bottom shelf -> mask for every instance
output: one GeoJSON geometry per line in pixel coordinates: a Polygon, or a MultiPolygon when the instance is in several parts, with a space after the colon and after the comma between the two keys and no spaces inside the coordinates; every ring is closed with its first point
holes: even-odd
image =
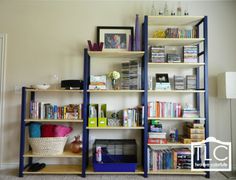
{"type": "Polygon", "coordinates": [[[181,175],[203,175],[207,174],[203,171],[193,171],[186,169],[170,169],[166,170],[162,170],[154,171],[149,171],[148,174],[161,174],[165,175],[166,174],[181,175]]]}
{"type": "Polygon", "coordinates": [[[144,174],[143,168],[140,166],[139,165],[135,172],[94,172],[93,168],[90,164],[90,167],[89,165],[86,171],[86,174],[112,174],[116,175],[117,173],[117,175],[126,174],[144,174]]]}
{"type": "Polygon", "coordinates": [[[82,169],[80,165],[46,165],[46,167],[39,171],[35,172],[28,172],[27,170],[28,168],[24,170],[23,174],[80,174],[82,173],[82,169]]]}

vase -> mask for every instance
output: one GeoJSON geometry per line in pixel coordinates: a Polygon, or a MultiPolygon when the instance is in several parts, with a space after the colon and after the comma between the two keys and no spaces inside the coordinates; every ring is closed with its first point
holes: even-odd
{"type": "Polygon", "coordinates": [[[140,37],[141,39],[140,34],[140,29],[139,20],[139,16],[140,15],[136,14],[135,27],[135,48],[134,46],[136,52],[137,51],[141,51],[141,46],[140,37]]]}
{"type": "Polygon", "coordinates": [[[115,90],[116,88],[116,80],[114,79],[113,78],[111,84],[112,82],[112,89],[115,90]]]}

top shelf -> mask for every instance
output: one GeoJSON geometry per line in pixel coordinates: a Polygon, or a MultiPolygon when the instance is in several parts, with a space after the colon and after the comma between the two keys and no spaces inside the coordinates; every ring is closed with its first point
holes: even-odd
{"type": "Polygon", "coordinates": [[[205,16],[148,16],[148,24],[151,25],[171,26],[184,26],[191,25],[191,26],[195,25],[201,21],[204,17],[205,16]]]}
{"type": "Polygon", "coordinates": [[[79,93],[77,92],[81,93],[84,91],[82,90],[73,90],[59,89],[48,89],[42,90],[44,89],[38,89],[30,88],[25,90],[28,92],[75,92],[79,93]]]}
{"type": "Polygon", "coordinates": [[[88,51],[88,53],[90,57],[105,58],[139,58],[143,57],[144,53],[144,51],[112,51],[114,52],[110,51],[88,51]]]}

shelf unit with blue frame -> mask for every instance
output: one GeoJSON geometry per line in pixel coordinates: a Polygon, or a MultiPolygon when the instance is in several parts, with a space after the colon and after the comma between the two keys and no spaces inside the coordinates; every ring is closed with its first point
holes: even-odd
{"type": "MultiPolygon", "coordinates": [[[[169,95],[178,95],[193,94],[195,101],[195,105],[197,110],[203,109],[204,117],[196,118],[147,118],[146,121],[148,121],[152,119],[156,119],[162,122],[173,121],[180,121],[178,122],[199,120],[205,124],[205,138],[209,137],[209,130],[208,95],[208,51],[207,16],[145,16],[143,26],[143,42],[144,50],[146,53],[144,61],[148,63],[147,76],[150,68],[165,69],[193,69],[196,76],[196,80],[197,90],[148,90],[148,96],[164,94],[166,93],[169,95]],[[149,45],[174,46],[197,45],[198,49],[198,62],[196,63],[157,63],[149,62],[148,51],[149,53],[149,45]],[[151,33],[149,32],[149,28],[157,27],[164,26],[164,27],[173,26],[177,27],[182,26],[196,26],[196,38],[156,38],[150,37],[151,33]],[[203,76],[202,77],[203,84],[203,88],[200,90],[201,82],[200,76],[202,72],[203,76]],[[201,99],[203,99],[204,108],[201,108],[201,99]],[[202,49],[200,53],[200,48],[199,44],[201,44],[203,51],[202,49]],[[203,61],[199,61],[200,57],[203,61]]],[[[210,176],[209,172],[205,171],[194,171],[182,169],[173,169],[152,171],[146,168],[144,170],[149,174],[175,174],[198,175],[205,175],[208,179],[210,176]]],[[[187,147],[191,144],[173,143],[169,143],[167,144],[148,144],[148,146],[152,148],[167,147],[187,147]]],[[[207,160],[209,157],[209,149],[208,149],[206,153],[207,160]]],[[[207,148],[210,148],[208,143],[207,148]]]]}
{"type": "Polygon", "coordinates": [[[83,99],[84,105],[84,111],[83,118],[84,116],[83,133],[83,142],[85,142],[83,148],[83,154],[86,156],[83,156],[82,175],[84,178],[88,174],[139,174],[146,175],[144,170],[146,166],[146,162],[145,160],[146,156],[145,152],[147,148],[146,138],[145,137],[147,124],[144,121],[144,126],[140,127],[88,127],[88,112],[90,101],[90,97],[91,93],[99,94],[104,93],[110,95],[114,95],[117,93],[127,94],[133,93],[137,93],[137,95],[141,94],[141,104],[145,107],[145,112],[144,116],[147,116],[146,111],[147,113],[147,106],[146,102],[147,94],[146,88],[145,86],[147,65],[144,60],[145,52],[143,51],[125,51],[117,52],[95,51],[88,51],[88,49],[84,49],[84,101],[83,99]],[[142,141],[141,145],[142,149],[142,165],[138,167],[135,172],[95,172],[93,169],[92,164],[89,164],[89,132],[92,130],[108,130],[107,133],[109,133],[109,130],[123,131],[130,130],[137,130],[142,131],[142,141]],[[130,59],[142,59],[142,73],[141,77],[142,83],[142,89],[140,90],[89,90],[89,85],[91,70],[91,58],[100,58],[104,59],[108,58],[112,59],[116,58],[119,61],[130,59]]]}
{"type": "MultiPolygon", "coordinates": [[[[29,102],[31,101],[35,101],[36,97],[36,93],[37,94],[66,93],[75,93],[82,94],[84,90],[75,90],[53,89],[42,90],[38,89],[34,89],[26,87],[22,87],[21,111],[21,126],[20,143],[19,166],[19,177],[23,177],[24,175],[35,174],[41,174],[39,175],[48,174],[67,174],[67,175],[71,174],[82,175],[82,169],[81,165],[73,164],[64,164],[46,165],[46,167],[36,172],[28,171],[28,169],[32,164],[36,158],[69,158],[78,159],[78,163],[83,157],[83,153],[73,153],[65,149],[63,153],[59,155],[36,155],[32,153],[30,146],[26,147],[26,142],[27,134],[26,130],[28,125],[33,122],[48,123],[72,123],[79,126],[83,123],[83,119],[73,120],[75,119],[32,119],[28,118],[29,102]]],[[[80,163],[83,164],[83,162],[80,163]]]]}

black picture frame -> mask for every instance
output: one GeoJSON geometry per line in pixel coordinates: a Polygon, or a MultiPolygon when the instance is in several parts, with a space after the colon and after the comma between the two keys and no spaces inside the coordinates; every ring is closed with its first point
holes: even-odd
{"type": "Polygon", "coordinates": [[[104,51],[124,51],[133,50],[133,34],[134,28],[131,26],[97,26],[97,43],[103,42],[104,43],[103,48],[104,51]]]}
{"type": "Polygon", "coordinates": [[[156,76],[156,82],[159,83],[169,83],[169,78],[167,73],[157,73],[156,76]]]}

